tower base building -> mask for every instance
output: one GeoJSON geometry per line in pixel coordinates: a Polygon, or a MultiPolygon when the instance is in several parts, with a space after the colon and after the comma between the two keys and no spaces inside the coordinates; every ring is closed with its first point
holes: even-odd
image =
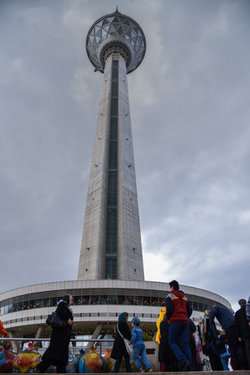
{"type": "MultiPolygon", "coordinates": [[[[104,333],[108,331],[115,333],[114,326],[116,325],[119,314],[125,311],[128,312],[130,321],[135,315],[140,318],[143,329],[153,332],[156,330],[156,322],[159,316],[160,308],[164,306],[169,287],[168,283],[147,281],[103,280],[74,280],[32,285],[11,290],[0,294],[1,318],[5,328],[15,337],[35,337],[39,332],[40,338],[49,335],[50,329],[46,324],[47,317],[55,308],[57,301],[64,295],[70,293],[74,298],[74,303],[72,307],[74,315],[73,337],[81,334],[94,335],[97,328],[104,333]]],[[[191,302],[194,310],[192,317],[196,323],[206,309],[208,309],[214,304],[230,307],[229,302],[221,296],[203,289],[182,285],[180,287],[191,302]]]]}

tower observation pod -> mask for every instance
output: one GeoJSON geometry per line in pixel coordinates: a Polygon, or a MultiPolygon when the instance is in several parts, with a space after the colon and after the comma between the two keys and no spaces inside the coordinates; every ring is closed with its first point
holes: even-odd
{"type": "Polygon", "coordinates": [[[127,82],[127,74],[135,70],[143,60],[146,48],[146,40],[142,29],[133,19],[117,11],[100,18],[94,23],[87,34],[86,43],[87,54],[96,71],[103,73],[103,85],[101,95],[89,182],[78,273],[78,280],[116,279],[121,280],[144,280],[144,274],[138,204],[133,146],[127,82]]]}

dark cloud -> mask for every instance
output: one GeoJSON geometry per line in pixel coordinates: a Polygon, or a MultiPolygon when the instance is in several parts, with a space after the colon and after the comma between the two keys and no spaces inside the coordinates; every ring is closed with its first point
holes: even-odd
{"type": "Polygon", "coordinates": [[[0,212],[1,242],[1,266],[0,282],[2,291],[23,285],[59,280],[76,278],[89,171],[102,81],[102,75],[94,72],[85,52],[85,38],[91,24],[100,16],[114,11],[117,3],[120,11],[131,16],[142,26],[147,38],[147,49],[145,59],[139,68],[128,77],[135,152],[140,213],[146,275],[147,279],[167,281],[177,277],[181,283],[204,288],[219,293],[234,303],[240,297],[248,297],[250,201],[249,196],[249,123],[250,115],[249,102],[250,80],[249,66],[250,44],[249,1],[182,1],[174,2],[141,0],[135,1],[108,0],[98,1],[35,1],[0,1],[0,124],[1,128],[0,149],[1,208],[0,212]]]}

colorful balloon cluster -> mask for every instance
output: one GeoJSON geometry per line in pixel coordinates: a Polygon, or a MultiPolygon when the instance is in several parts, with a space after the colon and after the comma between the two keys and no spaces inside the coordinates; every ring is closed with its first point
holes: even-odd
{"type": "MultiPolygon", "coordinates": [[[[112,350],[111,349],[107,349],[106,348],[104,357],[103,357],[96,353],[96,348],[92,346],[91,351],[87,353],[82,355],[78,360],[78,373],[108,373],[113,372],[115,360],[114,360],[110,357],[111,355],[112,350]]],[[[120,369],[121,373],[126,371],[125,366],[125,361],[123,360],[121,364],[120,369]]],[[[133,373],[134,372],[138,372],[138,370],[135,365],[133,361],[131,364],[133,373]]]]}
{"type": "Polygon", "coordinates": [[[96,353],[96,348],[92,347],[90,351],[91,352],[81,355],[78,361],[78,372],[81,373],[104,373],[110,372],[113,370],[114,366],[114,362],[110,357],[111,353],[111,349],[106,349],[104,357],[101,357],[100,355],[96,353]]]}
{"type": "Polygon", "coordinates": [[[0,348],[0,373],[18,372],[21,373],[33,372],[35,368],[36,368],[40,361],[40,355],[35,349],[34,344],[29,344],[27,349],[26,349],[18,355],[14,355],[11,351],[11,347],[9,346],[5,348],[0,348]]]}
{"type": "MultiPolygon", "coordinates": [[[[92,347],[89,353],[85,353],[82,349],[77,357],[76,355],[70,354],[68,360],[68,364],[66,368],[67,373],[105,373],[112,372],[114,367],[114,360],[110,358],[111,353],[111,349],[106,349],[105,354],[103,357],[96,352],[97,348],[92,347]]],[[[36,372],[36,368],[40,362],[41,358],[40,353],[36,350],[34,345],[30,343],[27,348],[17,355],[14,355],[11,351],[10,346],[7,348],[0,348],[0,373],[7,373],[11,372],[20,373],[29,373],[36,372]]],[[[47,372],[55,373],[55,369],[52,365],[47,372]]],[[[124,367],[123,365],[120,367],[124,367]]]]}

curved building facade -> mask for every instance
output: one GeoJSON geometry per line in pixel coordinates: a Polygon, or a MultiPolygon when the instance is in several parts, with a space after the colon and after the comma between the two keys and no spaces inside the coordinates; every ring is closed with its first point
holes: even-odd
{"type": "MultiPolygon", "coordinates": [[[[46,320],[49,314],[54,311],[57,301],[64,295],[68,293],[72,294],[74,298],[73,313],[74,311],[74,335],[81,334],[88,334],[93,335],[97,327],[106,330],[112,330],[117,321],[118,316],[122,311],[127,311],[131,320],[133,316],[138,316],[142,323],[143,329],[155,329],[155,324],[158,318],[161,307],[165,305],[165,300],[168,293],[169,285],[163,282],[141,281],[106,280],[96,280],[92,281],[78,280],[76,281],[64,281],[33,285],[8,291],[0,294],[1,319],[6,329],[15,337],[34,337],[38,334],[43,337],[49,333],[49,328],[46,324],[46,320]]],[[[229,302],[222,297],[214,293],[198,288],[181,285],[180,287],[192,303],[194,312],[192,317],[196,323],[206,308],[210,308],[212,304],[218,304],[230,307],[229,302]]]]}

